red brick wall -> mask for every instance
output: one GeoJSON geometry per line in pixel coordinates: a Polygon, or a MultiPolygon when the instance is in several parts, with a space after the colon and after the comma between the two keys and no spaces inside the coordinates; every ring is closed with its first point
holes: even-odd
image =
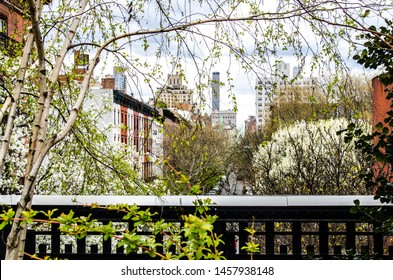
{"type": "MultiPolygon", "coordinates": [[[[373,122],[373,127],[380,122],[384,123],[383,122],[386,117],[387,117],[387,113],[390,109],[391,101],[386,99],[387,94],[386,90],[386,86],[383,85],[378,76],[372,79],[372,86],[373,90],[372,93],[372,100],[373,104],[372,108],[373,122]]],[[[392,88],[393,86],[389,86],[388,88],[392,88]]]]}
{"type": "Polygon", "coordinates": [[[115,85],[115,80],[114,78],[104,77],[106,78],[102,78],[101,83],[102,88],[105,89],[114,89],[115,85]]]}
{"type": "Polygon", "coordinates": [[[120,106],[121,122],[121,127],[120,131],[121,137],[121,143],[128,145],[128,126],[127,128],[128,122],[128,108],[123,106],[120,106]]]}
{"type": "Polygon", "coordinates": [[[0,14],[6,17],[7,18],[8,30],[8,36],[14,39],[19,42],[22,42],[23,35],[25,28],[25,21],[20,13],[15,9],[10,8],[6,5],[2,3],[0,3],[0,14]]]}

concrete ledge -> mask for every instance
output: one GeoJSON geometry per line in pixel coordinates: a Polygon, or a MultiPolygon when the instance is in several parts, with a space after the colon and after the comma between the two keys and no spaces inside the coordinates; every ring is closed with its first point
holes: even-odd
{"type": "MultiPolygon", "coordinates": [[[[378,200],[374,200],[373,196],[197,196],[164,196],[160,197],[154,196],[72,196],[50,195],[35,195],[33,198],[33,205],[52,206],[82,205],[96,203],[101,205],[120,204],[118,203],[131,204],[136,204],[142,206],[193,206],[196,199],[204,199],[209,198],[215,205],[224,207],[233,206],[249,207],[256,206],[284,207],[297,206],[354,206],[354,200],[359,199],[362,206],[387,206],[387,204],[381,204],[378,200]]],[[[0,195],[0,205],[16,205],[20,198],[18,195],[0,195]]],[[[391,203],[389,206],[393,206],[391,203]]]]}

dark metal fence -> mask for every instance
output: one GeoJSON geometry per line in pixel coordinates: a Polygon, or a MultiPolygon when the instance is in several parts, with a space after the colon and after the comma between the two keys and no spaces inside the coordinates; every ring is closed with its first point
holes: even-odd
{"type": "MultiPolygon", "coordinates": [[[[251,196],[210,196],[214,203],[209,211],[219,217],[215,224],[215,232],[221,235],[225,244],[220,247],[227,259],[249,259],[251,255],[241,249],[251,237],[245,229],[254,226],[256,232],[253,238],[255,242],[260,244],[261,252],[253,255],[253,259],[297,259],[320,258],[326,259],[345,258],[374,258],[393,259],[393,236],[388,236],[374,230],[379,226],[372,220],[366,220],[359,214],[350,213],[354,199],[359,199],[364,207],[372,208],[381,207],[378,202],[367,196],[271,196],[267,197],[251,196]]],[[[132,228],[132,224],[121,219],[123,215],[116,212],[86,207],[80,204],[96,203],[103,205],[122,203],[137,204],[143,209],[148,208],[157,213],[156,219],[163,219],[182,225],[181,215],[193,213],[195,209],[193,202],[196,197],[182,196],[151,197],[145,196],[132,197],[102,196],[35,196],[32,209],[45,211],[56,208],[58,213],[74,211],[75,215],[84,216],[90,215],[104,224],[113,221],[119,232],[132,228]],[[80,203],[72,203],[73,198],[80,203]]],[[[25,251],[42,257],[47,256],[64,259],[151,259],[148,255],[138,253],[124,254],[123,248],[118,248],[115,238],[104,241],[102,236],[92,232],[82,239],[78,239],[61,234],[58,229],[58,225],[53,224],[49,226],[31,227],[28,232],[25,251]]],[[[7,206],[15,207],[18,196],[1,196],[0,202],[3,208],[7,206]]],[[[4,259],[5,241],[10,227],[6,227],[1,233],[1,258],[4,259]]],[[[148,229],[140,228],[139,234],[149,236],[148,229]]],[[[383,206],[389,211],[393,210],[392,206],[383,206]]],[[[166,242],[163,236],[161,242],[166,242]]]]}

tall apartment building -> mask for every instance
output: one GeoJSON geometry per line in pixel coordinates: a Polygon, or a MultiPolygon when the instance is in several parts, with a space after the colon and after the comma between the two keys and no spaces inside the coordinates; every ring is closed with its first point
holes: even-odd
{"type": "Polygon", "coordinates": [[[218,72],[213,72],[212,75],[211,91],[212,99],[212,112],[216,111],[220,111],[220,73],[218,72]]]}
{"type": "Polygon", "coordinates": [[[174,109],[178,109],[187,111],[191,111],[193,106],[193,95],[192,91],[187,88],[183,83],[182,78],[180,74],[176,73],[177,74],[168,75],[167,83],[162,87],[158,88],[156,92],[157,97],[167,105],[167,108],[174,109]]]}
{"type": "Polygon", "coordinates": [[[277,65],[278,76],[283,79],[285,77],[289,78],[291,77],[290,72],[290,64],[285,62],[279,62],[277,65]]]}
{"type": "MultiPolygon", "coordinates": [[[[313,77],[309,77],[293,80],[295,81],[290,82],[290,64],[282,62],[278,66],[278,76],[267,77],[263,77],[257,80],[256,85],[256,97],[255,101],[256,107],[256,120],[258,129],[261,129],[271,121],[271,109],[273,105],[278,105],[282,102],[290,102],[295,101],[305,103],[310,102],[310,97],[314,94],[318,87],[318,79],[313,77]]],[[[293,77],[296,77],[299,72],[299,67],[294,67],[293,77]]]]}
{"type": "Polygon", "coordinates": [[[122,72],[118,67],[114,67],[113,70],[113,76],[115,80],[115,90],[118,90],[126,94],[127,94],[127,78],[123,70],[122,72]]]}

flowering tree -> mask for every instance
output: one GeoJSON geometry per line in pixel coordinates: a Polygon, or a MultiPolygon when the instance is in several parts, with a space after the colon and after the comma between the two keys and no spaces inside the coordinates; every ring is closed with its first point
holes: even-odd
{"type": "Polygon", "coordinates": [[[359,175],[370,167],[370,163],[355,149],[353,143],[345,143],[343,135],[337,135],[337,132],[346,128],[349,123],[344,119],[331,119],[312,122],[300,121],[292,126],[283,128],[274,133],[271,140],[262,144],[254,157],[254,166],[257,171],[257,184],[252,191],[258,194],[309,194],[313,195],[320,194],[363,194],[367,193],[363,180],[359,175]]]}

